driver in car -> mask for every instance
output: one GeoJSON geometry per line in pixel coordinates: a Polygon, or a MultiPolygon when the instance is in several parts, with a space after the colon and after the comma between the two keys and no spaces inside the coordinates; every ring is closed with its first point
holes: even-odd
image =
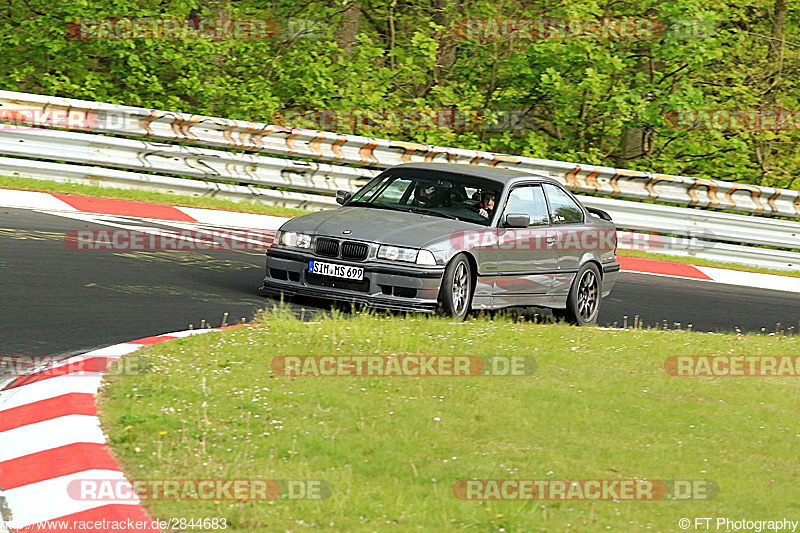
{"type": "Polygon", "coordinates": [[[445,189],[432,184],[419,184],[414,192],[415,200],[414,204],[421,207],[430,208],[434,208],[443,206],[444,200],[445,189]]]}
{"type": "Polygon", "coordinates": [[[478,211],[480,215],[489,219],[495,207],[495,193],[492,191],[487,191],[482,193],[481,194],[481,200],[478,206],[479,211],[478,211]]]}

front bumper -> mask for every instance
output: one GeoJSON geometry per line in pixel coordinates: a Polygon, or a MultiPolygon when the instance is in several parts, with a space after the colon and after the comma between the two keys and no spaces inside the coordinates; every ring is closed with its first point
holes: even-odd
{"type": "Polygon", "coordinates": [[[444,271],[444,267],[423,267],[410,264],[396,264],[386,261],[351,261],[320,256],[307,252],[273,247],[268,250],[266,256],[266,276],[260,292],[270,296],[302,296],[353,303],[373,308],[404,311],[434,312],[437,308],[439,291],[444,271]],[[307,273],[310,260],[324,261],[347,266],[364,267],[364,282],[357,282],[307,273]]]}

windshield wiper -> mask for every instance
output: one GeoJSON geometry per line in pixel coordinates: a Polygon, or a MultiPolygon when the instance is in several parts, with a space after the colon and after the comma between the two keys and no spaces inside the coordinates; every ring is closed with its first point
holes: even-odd
{"type": "Polygon", "coordinates": [[[432,210],[423,209],[419,208],[402,208],[403,211],[413,212],[413,213],[429,215],[438,216],[455,220],[462,220],[458,217],[453,215],[432,210]]]}
{"type": "Polygon", "coordinates": [[[391,210],[403,212],[408,212],[427,215],[438,216],[455,220],[463,220],[456,216],[431,210],[411,207],[404,207],[386,204],[377,204],[369,202],[359,201],[351,201],[344,205],[349,206],[360,206],[381,209],[391,210]]]}
{"type": "Polygon", "coordinates": [[[352,201],[345,204],[345,206],[360,206],[374,208],[378,209],[399,210],[394,207],[389,205],[381,204],[375,204],[370,202],[360,201],[352,201]]]}

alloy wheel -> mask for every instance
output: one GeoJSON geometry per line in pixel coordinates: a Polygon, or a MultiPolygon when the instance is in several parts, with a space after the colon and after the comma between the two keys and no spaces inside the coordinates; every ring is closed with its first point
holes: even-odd
{"type": "Polygon", "coordinates": [[[463,314],[467,301],[469,289],[469,281],[467,273],[466,264],[462,262],[457,265],[453,278],[452,289],[452,299],[453,307],[457,314],[459,315],[463,314]]]}
{"type": "Polygon", "coordinates": [[[578,286],[578,297],[577,302],[578,312],[582,320],[586,322],[591,320],[597,309],[599,300],[598,296],[599,292],[599,286],[597,277],[593,271],[587,270],[582,276],[578,286]]]}

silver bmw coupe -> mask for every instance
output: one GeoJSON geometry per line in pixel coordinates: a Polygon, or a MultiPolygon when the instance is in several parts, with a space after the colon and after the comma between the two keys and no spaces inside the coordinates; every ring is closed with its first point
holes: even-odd
{"type": "Polygon", "coordinates": [[[440,311],[462,320],[471,310],[534,306],[551,308],[556,316],[580,325],[596,323],[602,298],[609,294],[621,269],[616,259],[616,231],[610,217],[602,211],[585,207],[556,180],[531,173],[494,167],[439,163],[411,163],[387,169],[354,194],[339,190],[337,194],[338,209],[306,214],[287,221],[277,232],[274,245],[267,250],[263,293],[277,297],[305,296],[351,302],[377,308],[429,312],[440,311]]]}

